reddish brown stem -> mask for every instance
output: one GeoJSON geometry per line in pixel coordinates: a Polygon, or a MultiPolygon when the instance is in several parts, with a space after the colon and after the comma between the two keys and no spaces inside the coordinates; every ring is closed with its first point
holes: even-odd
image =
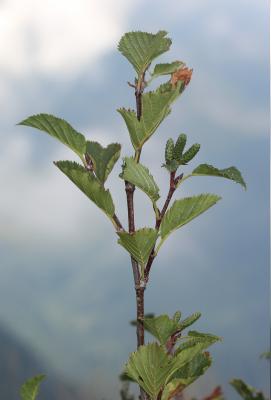
{"type": "MultiPolygon", "coordinates": [[[[144,293],[145,289],[144,278],[140,277],[140,273],[139,269],[138,262],[131,257],[131,261],[133,270],[135,286],[136,294],[137,321],[137,348],[142,345],[144,345],[144,293]],[[142,278],[143,278],[143,286],[142,283],[142,278]]],[[[129,183],[130,182],[125,182],[125,186],[127,201],[128,213],[128,217],[129,233],[135,233],[134,208],[134,194],[135,186],[129,183]]],[[[135,88],[137,119],[140,120],[142,113],[142,95],[144,88],[144,79],[145,73],[143,73],[136,83],[135,88]]],[[[140,399],[143,400],[147,399],[147,395],[141,387],[140,389],[140,399]]],[[[139,162],[139,156],[136,161],[139,162]]]]}
{"type": "MultiPolygon", "coordinates": [[[[128,225],[129,233],[133,234],[135,230],[134,211],[134,207],[133,196],[135,188],[134,185],[130,184],[129,182],[125,181],[125,188],[127,200],[128,220],[128,225]]],[[[140,278],[139,269],[137,261],[132,258],[134,257],[131,257],[131,262],[133,271],[134,281],[135,287],[139,287],[140,282],[140,278]]]]}
{"type": "MultiPolygon", "coordinates": [[[[175,180],[176,171],[174,171],[170,173],[170,182],[168,194],[161,212],[159,216],[156,220],[156,224],[154,228],[159,229],[160,226],[163,218],[166,212],[173,195],[176,189],[176,178],[175,180]]],[[[147,283],[149,279],[150,269],[151,271],[152,264],[155,258],[155,245],[152,250],[146,265],[145,270],[145,282],[147,283]]],[[[179,176],[177,179],[180,180],[179,176]]]]}

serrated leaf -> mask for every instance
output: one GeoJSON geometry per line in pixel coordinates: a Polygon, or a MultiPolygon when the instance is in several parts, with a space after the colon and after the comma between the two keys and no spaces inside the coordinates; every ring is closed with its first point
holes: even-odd
{"type": "Polygon", "coordinates": [[[180,353],[183,351],[198,345],[199,344],[201,345],[202,350],[206,349],[215,343],[222,340],[221,338],[215,335],[197,332],[198,331],[192,331],[188,332],[188,337],[185,341],[180,344],[176,350],[176,354],[180,353]]]}
{"type": "Polygon", "coordinates": [[[240,172],[236,167],[232,166],[228,168],[224,169],[219,169],[211,165],[207,164],[202,164],[200,165],[194,169],[192,173],[193,176],[203,176],[201,175],[210,176],[221,177],[232,180],[238,183],[246,189],[246,184],[240,172]]]}
{"type": "Polygon", "coordinates": [[[199,377],[205,373],[207,369],[211,366],[212,362],[212,360],[208,352],[204,352],[206,353],[199,353],[188,363],[176,373],[175,377],[181,379],[182,377],[184,385],[186,386],[190,384],[194,381],[199,377]]]}
{"type": "Polygon", "coordinates": [[[145,346],[140,346],[136,353],[132,353],[127,364],[126,365],[125,372],[131,379],[139,384],[149,395],[152,400],[156,400],[159,392],[170,382],[175,378],[176,374],[191,362],[197,355],[201,353],[205,345],[202,343],[197,343],[192,347],[185,349],[181,352],[173,356],[173,357],[167,354],[164,346],[159,346],[156,342],[145,346]]]}
{"type": "Polygon", "coordinates": [[[41,383],[45,377],[45,375],[41,374],[42,375],[38,375],[32,378],[27,380],[21,387],[20,392],[21,400],[35,400],[37,397],[39,391],[39,387],[41,383]]]}
{"type": "Polygon", "coordinates": [[[140,346],[138,350],[131,354],[125,368],[125,372],[129,377],[140,385],[145,391],[150,396],[151,400],[156,400],[161,388],[165,385],[168,376],[171,370],[172,362],[171,357],[167,355],[164,349],[156,343],[152,343],[144,346],[140,346]]]}
{"type": "Polygon", "coordinates": [[[219,196],[212,194],[201,194],[201,195],[190,197],[184,198],[180,200],[176,200],[173,204],[171,208],[167,211],[162,221],[161,226],[161,236],[163,240],[171,233],[182,226],[186,224],[201,214],[215,204],[220,198],[219,196]]]}
{"type": "Polygon", "coordinates": [[[200,312],[196,312],[186,318],[184,320],[180,321],[180,330],[184,330],[186,328],[190,326],[195,322],[201,317],[201,313],[200,312]]]}
{"type": "Polygon", "coordinates": [[[179,323],[173,320],[175,319],[170,319],[165,313],[165,315],[161,315],[156,317],[150,318],[144,318],[144,326],[146,330],[159,340],[160,344],[165,345],[165,344],[172,334],[178,331],[179,323]]]}
{"type": "Polygon", "coordinates": [[[127,181],[139,188],[148,195],[152,202],[156,202],[159,198],[159,189],[152,176],[147,168],[141,164],[136,162],[133,158],[126,157],[124,160],[123,168],[122,172],[119,176],[126,181],[127,181]]]}
{"type": "Polygon", "coordinates": [[[199,353],[188,363],[174,374],[174,378],[167,384],[163,392],[162,396],[162,400],[168,400],[172,399],[184,389],[191,384],[202,375],[203,375],[210,366],[212,361],[210,356],[206,353],[199,353]]]}
{"type": "Polygon", "coordinates": [[[151,252],[154,246],[158,236],[157,230],[150,228],[145,228],[137,230],[133,233],[121,232],[116,232],[120,238],[117,242],[121,245],[132,255],[132,257],[142,265],[146,263],[151,252]]]}
{"type": "Polygon", "coordinates": [[[165,37],[168,33],[165,31],[159,31],[155,34],[148,33],[146,32],[136,31],[125,33],[122,37],[118,45],[118,49],[128,60],[133,66],[138,74],[144,73],[152,61],[157,57],[165,52],[169,50],[171,43],[171,39],[165,37]]]}
{"type": "Polygon", "coordinates": [[[54,164],[73,182],[73,183],[109,217],[113,217],[115,210],[114,204],[109,190],[105,190],[104,188],[93,174],[93,173],[88,171],[82,166],[74,162],[68,161],[59,161],[54,164]]]}
{"type": "Polygon", "coordinates": [[[233,379],[230,383],[235,389],[241,397],[245,400],[265,400],[265,398],[262,392],[258,391],[254,388],[253,387],[246,384],[243,380],[239,379],[233,379]]]}
{"type": "Polygon", "coordinates": [[[57,139],[61,142],[67,146],[72,150],[82,159],[86,149],[86,142],[85,138],[82,134],[78,132],[66,121],[62,119],[49,114],[38,114],[29,117],[18,124],[35,128],[45,132],[57,139]]]}
{"type": "Polygon", "coordinates": [[[119,158],[121,149],[121,145],[116,143],[109,144],[106,148],[103,147],[97,142],[88,141],[86,145],[86,151],[92,162],[95,174],[99,181],[103,184],[112,170],[115,164],[119,158]]]}
{"type": "Polygon", "coordinates": [[[163,75],[168,75],[173,73],[179,68],[185,65],[183,62],[179,61],[175,61],[171,63],[166,63],[156,64],[153,73],[151,74],[152,78],[154,78],[163,75]]]}
{"type": "Polygon", "coordinates": [[[171,373],[167,380],[169,382],[177,376],[178,371],[180,371],[186,366],[188,366],[191,361],[207,347],[206,342],[201,341],[203,342],[198,342],[196,343],[192,346],[184,348],[180,351],[179,348],[175,351],[175,354],[172,360],[172,366],[171,373]]]}
{"type": "Polygon", "coordinates": [[[214,343],[218,341],[219,341],[223,340],[218,336],[208,333],[204,333],[196,331],[189,331],[188,334],[188,336],[195,338],[199,338],[206,341],[214,343]]]}
{"type": "Polygon", "coordinates": [[[170,106],[177,98],[181,94],[183,87],[180,81],[174,90],[170,84],[163,92],[161,86],[154,92],[147,92],[142,95],[142,115],[139,121],[137,118],[136,113],[132,110],[127,110],[123,108],[117,110],[122,116],[128,129],[131,141],[135,150],[141,149],[143,145],[152,135],[161,123],[170,112],[170,106]]]}

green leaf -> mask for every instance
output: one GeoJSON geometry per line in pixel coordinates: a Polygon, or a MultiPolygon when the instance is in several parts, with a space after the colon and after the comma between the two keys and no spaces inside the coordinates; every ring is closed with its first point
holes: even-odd
{"type": "Polygon", "coordinates": [[[168,236],[171,233],[175,230],[186,224],[201,214],[215,204],[220,198],[219,196],[212,194],[201,194],[201,195],[190,197],[184,198],[180,200],[176,200],[173,204],[171,208],[167,211],[162,221],[161,226],[161,234],[162,240],[165,240],[168,236]]]}
{"type": "Polygon", "coordinates": [[[170,319],[167,315],[161,315],[156,317],[150,318],[144,318],[144,325],[146,330],[159,340],[160,344],[165,345],[167,341],[170,337],[173,334],[177,331],[178,331],[179,324],[174,319],[170,319]]]}
{"type": "Polygon", "coordinates": [[[166,386],[163,392],[162,400],[169,400],[173,398],[185,388],[191,384],[197,379],[204,374],[211,365],[212,360],[208,353],[199,353],[188,363],[183,367],[175,373],[174,377],[166,386]]]}
{"type": "MultiPolygon", "coordinates": [[[[221,338],[215,335],[210,334],[206,333],[202,333],[195,331],[189,331],[188,333],[188,337],[185,341],[180,344],[176,350],[176,354],[180,353],[185,350],[191,348],[198,345],[199,344],[202,346],[201,349],[206,349],[215,343],[222,340],[221,338]]],[[[182,340],[182,337],[180,337],[180,340],[182,340]]]]}
{"type": "Polygon", "coordinates": [[[262,392],[258,391],[254,388],[246,384],[243,380],[239,379],[233,379],[230,383],[244,400],[265,400],[265,398],[262,392]]]}
{"type": "Polygon", "coordinates": [[[159,198],[159,189],[152,176],[147,168],[141,164],[136,162],[133,158],[124,157],[123,171],[119,176],[126,181],[127,181],[139,188],[148,195],[152,202],[156,202],[159,198]]]}
{"type": "Polygon", "coordinates": [[[80,190],[102,210],[111,219],[115,212],[114,204],[109,190],[105,190],[103,186],[99,182],[92,172],[87,171],[84,167],[74,162],[68,161],[59,161],[54,164],[80,189],[80,190]]]}
{"type": "Polygon", "coordinates": [[[181,93],[184,88],[182,82],[178,82],[177,86],[173,89],[171,84],[162,90],[161,86],[154,92],[150,91],[142,95],[142,115],[139,121],[137,118],[136,113],[132,110],[127,110],[123,108],[117,110],[122,116],[128,129],[131,141],[135,150],[140,150],[144,144],[152,135],[161,123],[170,112],[170,106],[177,98],[181,93]]]}
{"type": "Polygon", "coordinates": [[[162,394],[161,400],[171,400],[177,397],[181,393],[184,388],[184,386],[182,380],[176,379],[174,379],[168,383],[165,387],[162,394]]]}
{"type": "MultiPolygon", "coordinates": [[[[194,358],[200,354],[206,345],[205,343],[197,343],[192,347],[183,350],[172,357],[166,353],[164,346],[160,346],[156,343],[152,343],[144,346],[140,346],[137,352],[131,354],[131,355],[125,369],[125,374],[131,379],[139,384],[149,395],[152,400],[156,400],[158,394],[167,384],[173,380],[178,372],[183,370],[184,367],[189,365],[194,358]]],[[[198,370],[200,370],[199,366],[197,363],[198,370]]],[[[194,365],[194,372],[196,369],[194,365]]]]}
{"type": "Polygon", "coordinates": [[[185,65],[183,62],[179,61],[173,61],[175,62],[167,63],[156,64],[154,69],[153,73],[151,73],[152,78],[154,78],[163,75],[168,75],[173,73],[178,69],[184,66],[185,65]]]}
{"type": "Polygon", "coordinates": [[[165,385],[172,366],[171,357],[167,355],[163,348],[156,343],[152,343],[144,346],[140,346],[138,350],[131,354],[125,369],[125,373],[133,380],[139,384],[148,394],[152,400],[156,400],[161,388],[165,385]]]}
{"type": "Polygon", "coordinates": [[[37,397],[39,390],[40,383],[42,382],[45,377],[45,375],[41,374],[42,375],[38,375],[32,378],[27,380],[21,387],[20,391],[20,395],[22,400],[35,400],[37,397]]]}
{"type": "Polygon", "coordinates": [[[182,378],[185,385],[186,386],[190,384],[194,381],[199,377],[205,373],[207,369],[211,366],[212,362],[212,360],[208,352],[204,352],[206,353],[199,353],[188,363],[176,373],[175,377],[182,378]]]}
{"type": "Polygon", "coordinates": [[[188,366],[191,361],[207,347],[207,346],[206,342],[201,341],[201,342],[194,343],[192,347],[192,345],[188,347],[182,348],[183,349],[178,348],[175,352],[174,358],[172,360],[172,367],[170,376],[168,378],[168,382],[175,378],[177,376],[178,372],[182,370],[185,366],[188,366]]]}
{"type": "Polygon", "coordinates": [[[164,167],[170,172],[177,171],[178,167],[179,167],[179,163],[174,159],[173,160],[165,164],[162,164],[162,167],[164,167]]]}
{"type": "Polygon", "coordinates": [[[201,317],[201,313],[200,312],[196,312],[194,313],[188,317],[181,321],[180,322],[180,330],[184,330],[186,328],[190,326],[195,322],[201,317]]]}
{"type": "Polygon", "coordinates": [[[204,333],[196,331],[189,331],[188,334],[188,336],[195,338],[199,338],[201,341],[201,339],[208,342],[214,343],[218,341],[219,341],[223,340],[218,336],[208,333],[204,333]]]}
{"type": "Polygon", "coordinates": [[[115,164],[119,158],[121,149],[121,145],[116,143],[109,144],[105,149],[97,142],[88,141],[86,145],[86,151],[91,160],[93,164],[93,168],[96,176],[103,185],[112,170],[115,164]]]}
{"type": "Polygon", "coordinates": [[[150,228],[144,228],[138,230],[131,234],[126,232],[117,232],[120,238],[117,242],[121,245],[132,255],[132,257],[142,265],[146,263],[151,252],[154,246],[158,236],[157,230],[150,228]]]}
{"type": "Polygon", "coordinates": [[[75,130],[69,123],[64,120],[49,114],[39,114],[28,117],[17,125],[23,125],[39,129],[47,133],[61,142],[67,146],[72,150],[82,159],[86,149],[86,141],[84,136],[80,133],[75,130]]]}
{"type": "Polygon", "coordinates": [[[224,177],[224,178],[232,180],[238,183],[246,189],[246,184],[242,177],[242,176],[240,172],[236,167],[232,166],[228,168],[224,169],[218,169],[215,167],[211,165],[206,164],[202,164],[197,167],[197,168],[193,170],[192,175],[195,176],[203,176],[201,175],[207,176],[224,177]]]}
{"type": "Polygon", "coordinates": [[[135,32],[129,32],[124,34],[121,39],[118,45],[118,49],[128,60],[133,66],[138,74],[139,75],[145,72],[149,66],[152,61],[160,55],[169,50],[171,43],[171,39],[165,37],[168,33],[165,31],[159,31],[155,34],[145,32],[137,31],[135,32]]]}

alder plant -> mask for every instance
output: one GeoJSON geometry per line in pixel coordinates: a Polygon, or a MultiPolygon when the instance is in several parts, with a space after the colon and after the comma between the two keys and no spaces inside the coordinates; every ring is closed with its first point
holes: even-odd
{"type": "MultiPolygon", "coordinates": [[[[126,124],[133,149],[133,155],[123,157],[122,171],[119,176],[123,181],[127,202],[128,228],[120,220],[112,196],[105,182],[120,157],[121,145],[113,142],[104,148],[98,142],[87,139],[64,120],[49,114],[40,114],[31,116],[18,124],[38,129],[47,133],[69,147],[79,158],[79,163],[71,161],[55,161],[55,166],[71,180],[106,216],[113,225],[120,245],[129,253],[134,282],[136,302],[136,318],[137,350],[131,354],[124,368],[123,378],[137,383],[140,389],[140,400],[168,400],[180,396],[183,390],[191,384],[209,368],[212,361],[207,348],[221,338],[214,335],[191,330],[183,334],[200,316],[198,312],[183,319],[179,310],[174,315],[144,316],[144,294],[149,282],[152,266],[163,244],[174,231],[182,227],[217,203],[220,199],[219,195],[206,193],[178,199],[171,204],[173,195],[186,180],[198,176],[210,176],[226,178],[235,182],[246,188],[246,184],[237,168],[231,167],[222,169],[208,164],[200,164],[185,175],[183,167],[189,164],[201,149],[198,143],[187,146],[187,136],[183,133],[174,139],[168,138],[165,147],[165,159],[162,166],[168,176],[168,192],[165,196],[160,194],[159,187],[147,167],[140,162],[144,144],[148,141],[171,111],[171,107],[189,85],[193,70],[189,68],[181,61],[151,65],[156,58],[170,49],[171,41],[164,30],[154,34],[138,31],[124,34],[118,45],[118,49],[134,68],[136,76],[133,83],[128,83],[135,93],[135,110],[121,108],[117,110],[126,124]],[[134,193],[136,189],[143,191],[152,205],[154,222],[152,227],[136,227],[135,220],[134,193]],[[151,82],[164,77],[165,81],[154,90],[148,90],[151,82]],[[145,344],[145,330],[155,338],[153,342],[145,344]],[[160,197],[165,198],[161,204],[157,204],[160,197]]],[[[33,387],[37,389],[44,376],[37,376],[33,387]]]]}

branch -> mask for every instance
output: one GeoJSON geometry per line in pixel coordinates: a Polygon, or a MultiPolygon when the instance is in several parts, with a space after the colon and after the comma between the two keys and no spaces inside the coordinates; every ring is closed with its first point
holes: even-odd
{"type": "Polygon", "coordinates": [[[125,230],[122,225],[119,219],[115,213],[113,216],[113,220],[115,224],[116,228],[118,232],[125,231],[125,230]]]}
{"type": "MultiPolygon", "coordinates": [[[[162,220],[167,210],[173,195],[177,187],[179,182],[182,178],[184,174],[182,174],[175,178],[176,172],[177,171],[172,171],[170,174],[170,181],[168,194],[161,212],[160,213],[159,218],[156,218],[156,223],[155,227],[158,231],[159,230],[162,220]]],[[[149,276],[152,264],[155,258],[155,245],[152,250],[146,265],[145,270],[145,283],[147,283],[149,279],[149,276]]]]}

